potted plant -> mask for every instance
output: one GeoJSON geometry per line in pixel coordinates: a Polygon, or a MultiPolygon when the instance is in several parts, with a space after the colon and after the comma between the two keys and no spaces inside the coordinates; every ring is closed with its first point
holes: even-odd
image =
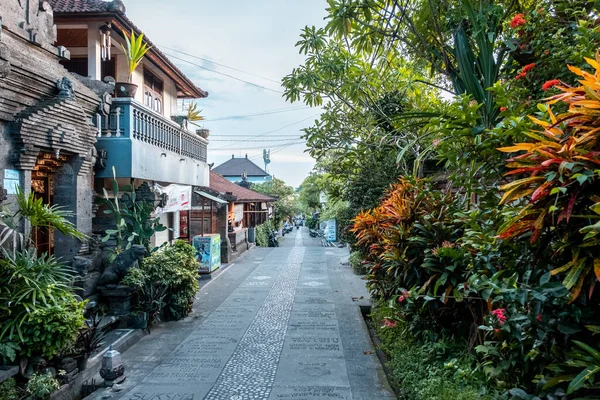
{"type": "Polygon", "coordinates": [[[187,109],[184,114],[173,115],[171,118],[173,121],[180,125],[182,129],[188,129],[187,122],[192,122],[204,120],[204,117],[199,114],[203,111],[197,109],[197,103],[190,103],[187,109]]]}
{"type": "Polygon", "coordinates": [[[116,97],[134,97],[138,86],[132,83],[132,77],[133,73],[141,62],[146,53],[152,48],[147,45],[148,44],[143,42],[143,35],[141,32],[137,37],[132,29],[130,36],[124,32],[124,37],[126,42],[126,46],[121,44],[124,54],[128,61],[128,65],[129,75],[127,83],[121,82],[116,82],[115,86],[116,90],[116,97]]]}
{"type": "Polygon", "coordinates": [[[96,314],[85,322],[85,327],[80,332],[76,342],[76,345],[79,351],[79,356],[77,357],[78,367],[81,372],[87,368],[87,362],[90,356],[97,352],[103,344],[104,339],[110,326],[110,324],[101,325],[102,317],[96,314]]]}

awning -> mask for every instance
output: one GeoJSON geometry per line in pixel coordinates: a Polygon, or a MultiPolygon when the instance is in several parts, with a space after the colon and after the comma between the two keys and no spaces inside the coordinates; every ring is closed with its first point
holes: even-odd
{"type": "Polygon", "coordinates": [[[214,196],[202,191],[196,190],[194,190],[194,193],[211,200],[221,204],[226,204],[229,202],[227,201],[214,196]]]}

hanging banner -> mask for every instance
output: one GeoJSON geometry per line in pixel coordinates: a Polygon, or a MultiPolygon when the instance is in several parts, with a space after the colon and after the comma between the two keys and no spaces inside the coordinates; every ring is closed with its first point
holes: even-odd
{"type": "Polygon", "coordinates": [[[236,204],[234,210],[234,220],[235,222],[239,222],[242,221],[244,213],[244,205],[242,204],[236,204]]]}
{"type": "Polygon", "coordinates": [[[191,200],[192,186],[173,184],[166,186],[155,184],[154,187],[159,196],[166,195],[166,205],[163,207],[157,207],[156,212],[158,214],[180,211],[191,210],[191,200]]]}

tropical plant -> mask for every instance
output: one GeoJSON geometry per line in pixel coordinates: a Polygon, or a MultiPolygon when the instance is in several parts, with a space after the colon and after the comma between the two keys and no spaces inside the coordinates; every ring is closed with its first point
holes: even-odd
{"type": "Polygon", "coordinates": [[[26,194],[18,186],[15,196],[15,201],[17,208],[17,212],[11,212],[8,207],[3,207],[0,211],[0,246],[6,243],[13,252],[25,247],[32,248],[34,246],[32,233],[37,229],[43,228],[56,230],[67,236],[71,236],[81,240],[85,240],[86,236],[78,230],[68,219],[73,216],[73,213],[66,210],[61,206],[44,204],[42,199],[35,199],[34,193],[26,194]],[[24,225],[26,221],[31,228],[29,234],[25,235],[22,233],[20,227],[24,225]]]}
{"type": "Polygon", "coordinates": [[[19,400],[21,396],[19,395],[19,391],[14,378],[10,378],[0,384],[0,400],[19,400]]]}
{"type": "Polygon", "coordinates": [[[46,399],[50,397],[50,395],[60,388],[60,385],[57,379],[53,377],[51,373],[49,372],[42,374],[33,374],[27,383],[26,388],[27,390],[34,399],[46,399]]]}
{"type": "Polygon", "coordinates": [[[256,228],[256,242],[258,246],[263,247],[269,247],[269,234],[274,230],[274,226],[272,220],[270,219],[265,222],[256,228]]]}
{"type": "Polygon", "coordinates": [[[540,240],[552,243],[556,255],[569,255],[565,263],[552,271],[552,275],[565,274],[563,283],[571,292],[571,301],[577,299],[585,283],[590,287],[588,294],[591,298],[596,280],[600,280],[600,255],[598,251],[600,224],[597,183],[599,174],[600,154],[599,140],[600,122],[597,111],[600,105],[596,92],[600,84],[600,59],[597,55],[596,60],[586,59],[596,71],[594,75],[574,67],[568,67],[576,74],[582,77],[581,86],[575,87],[558,86],[562,93],[552,97],[549,105],[540,105],[540,110],[548,114],[549,122],[531,117],[534,123],[543,129],[526,133],[534,141],[498,149],[504,152],[525,152],[509,160],[507,167],[513,169],[506,175],[515,176],[525,176],[500,187],[505,193],[500,203],[515,202],[525,198],[530,199],[500,231],[500,237],[508,239],[527,235],[532,243],[540,240]],[[558,102],[566,103],[569,107],[567,113],[555,117],[550,105],[558,102]]]}
{"type": "MultiPolygon", "coordinates": [[[[6,283],[0,291],[0,320],[4,322],[0,334],[0,342],[5,338],[14,341],[24,342],[37,339],[38,335],[34,338],[28,338],[24,327],[31,327],[31,321],[40,313],[46,312],[49,307],[68,307],[75,301],[71,288],[72,273],[70,269],[59,264],[57,259],[53,256],[42,255],[38,257],[36,250],[22,250],[13,254],[5,253],[4,259],[0,260],[0,280],[6,283]]],[[[32,349],[24,349],[29,353],[32,349]]],[[[74,328],[79,329],[80,324],[74,328]]],[[[62,341],[57,337],[57,342],[62,341]]],[[[67,337],[71,336],[70,332],[67,337]]]]}
{"type": "Polygon", "coordinates": [[[573,343],[577,346],[568,353],[568,360],[562,365],[552,365],[548,367],[556,372],[562,372],[565,370],[571,370],[575,369],[581,371],[577,374],[565,375],[558,376],[549,380],[545,386],[546,388],[555,386],[560,383],[565,382],[569,382],[566,394],[570,395],[583,388],[592,389],[598,389],[599,387],[595,380],[596,375],[600,373],[600,351],[580,341],[574,340],[573,343]]]}
{"type": "Polygon", "coordinates": [[[204,117],[199,114],[203,111],[202,110],[198,110],[197,105],[198,104],[194,102],[189,104],[187,109],[186,112],[186,119],[193,122],[195,121],[199,121],[204,120],[204,117]]]}
{"type": "Polygon", "coordinates": [[[144,245],[148,253],[156,251],[158,247],[151,247],[151,240],[155,233],[164,231],[168,228],[160,223],[160,218],[154,215],[155,206],[153,201],[137,194],[131,184],[120,188],[116,176],[116,172],[113,166],[113,174],[112,195],[109,195],[107,190],[103,188],[103,197],[98,197],[97,202],[107,208],[103,212],[114,217],[114,227],[106,230],[105,235],[102,239],[103,243],[113,238],[116,243],[116,252],[128,249],[134,244],[144,245]]]}
{"type": "Polygon", "coordinates": [[[80,329],[75,345],[81,353],[84,358],[88,358],[100,349],[104,343],[104,339],[110,327],[110,324],[106,324],[102,325],[103,318],[98,314],[94,314],[91,318],[86,319],[84,328],[80,329]]]}
{"type": "Polygon", "coordinates": [[[146,53],[152,48],[148,46],[148,44],[143,42],[144,35],[141,33],[136,37],[135,33],[132,29],[130,35],[123,31],[123,35],[126,42],[126,46],[121,45],[124,54],[128,61],[128,72],[129,70],[128,82],[132,82],[132,76],[134,72],[141,62],[146,53]]]}
{"type": "Polygon", "coordinates": [[[166,246],[145,259],[142,268],[147,279],[142,288],[142,301],[146,303],[145,308],[152,314],[152,310],[161,309],[163,300],[166,319],[177,320],[183,318],[191,312],[194,297],[199,289],[198,278],[199,263],[196,259],[196,250],[188,244],[178,240],[175,244],[166,246]]]}

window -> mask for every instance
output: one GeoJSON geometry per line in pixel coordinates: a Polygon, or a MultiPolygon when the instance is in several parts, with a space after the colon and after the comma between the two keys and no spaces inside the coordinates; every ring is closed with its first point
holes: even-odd
{"type": "Polygon", "coordinates": [[[163,113],[163,81],[161,80],[148,69],[144,69],[144,105],[149,108],[159,113],[163,113]]]}

